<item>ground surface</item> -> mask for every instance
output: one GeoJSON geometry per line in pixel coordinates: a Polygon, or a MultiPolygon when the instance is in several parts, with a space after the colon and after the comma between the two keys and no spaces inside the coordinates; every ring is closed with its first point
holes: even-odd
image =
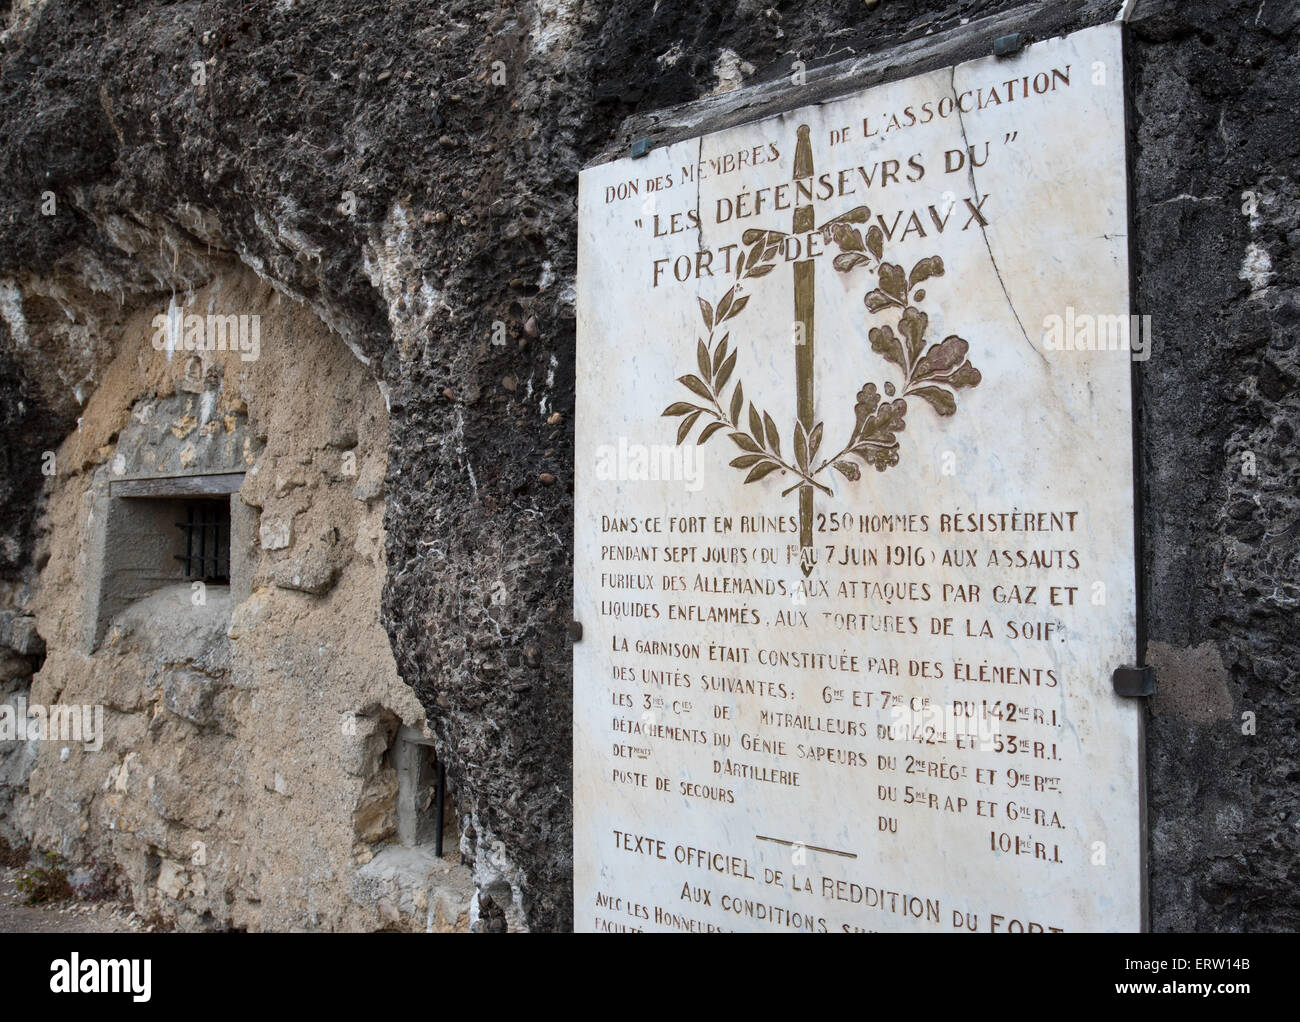
{"type": "Polygon", "coordinates": [[[90,902],[70,900],[31,906],[27,905],[17,887],[20,870],[15,868],[0,868],[0,933],[110,933],[143,932],[149,928],[128,908],[112,901],[90,902]]]}

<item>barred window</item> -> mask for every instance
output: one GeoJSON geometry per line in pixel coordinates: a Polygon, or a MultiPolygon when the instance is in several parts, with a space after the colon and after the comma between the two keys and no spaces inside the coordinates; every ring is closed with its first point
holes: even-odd
{"type": "Polygon", "coordinates": [[[173,556],[182,563],[186,579],[222,584],[229,584],[230,517],[228,501],[201,500],[187,502],[185,520],[175,523],[184,533],[185,553],[173,556]]]}

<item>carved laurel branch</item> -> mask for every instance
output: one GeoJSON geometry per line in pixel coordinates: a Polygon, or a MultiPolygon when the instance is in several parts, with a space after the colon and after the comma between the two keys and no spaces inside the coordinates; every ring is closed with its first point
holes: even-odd
{"type": "Polygon", "coordinates": [[[862,476],[851,455],[882,472],[900,461],[897,434],[905,428],[906,398],[913,395],[927,401],[942,417],[956,413],[955,390],[978,385],[982,376],[966,358],[970,344],[954,334],[926,349],[927,315],[912,304],[924,301],[927,292],[917,285],[945,274],[940,256],[923,257],[908,274],[900,266],[883,261],[884,235],[879,226],[870,226],[865,236],[853,225],[866,222],[871,211],[859,206],[817,227],[825,242],[841,249],[832,266],[846,274],[860,265],[874,263],[879,285],[863,297],[871,315],[893,307],[901,310],[897,336],[889,325],[869,330],[871,348],[903,371],[901,394],[891,381],[884,384],[885,401],[874,383],[867,383],[857,394],[854,429],[842,450],[813,467],[821,446],[823,422],[806,432],[798,420],[793,431],[793,465],[782,456],[779,430],[769,414],[748,401],[748,420],[741,422],[746,406],[742,382],[737,379],[728,401],[724,393],[736,366],[738,349],[729,348],[730,332],[715,343],[715,332],[745,308],[750,298],[741,293],[741,281],[769,274],[789,235],[782,232],[753,229],[745,231],[741,241],[751,248],[736,259],[735,282],[714,307],[702,298],[698,300],[708,339],[697,339],[697,374],[677,378],[693,395],[707,403],[675,402],[662,415],[681,418],[676,443],[684,443],[699,420],[709,420],[695,442],[702,445],[724,430],[742,452],[730,465],[748,472],[744,483],[755,482],[780,469],[800,479],[785,494],[808,484],[829,494],[833,493],[816,479],[831,465],[852,482],[862,476]]]}
{"type": "MultiPolygon", "coordinates": [[[[830,494],[830,490],[808,475],[807,467],[820,442],[821,426],[813,430],[811,451],[808,437],[802,437],[802,427],[797,424],[795,442],[796,464],[790,464],[783,456],[778,428],[768,411],[761,411],[749,401],[747,421],[742,418],[746,409],[743,385],[738,379],[728,401],[725,392],[737,360],[737,350],[729,349],[729,332],[714,345],[713,335],[717,325],[737,313],[731,310],[715,320],[707,341],[699,339],[697,343],[697,360],[699,375],[689,374],[678,379],[694,396],[708,403],[676,402],[664,411],[664,416],[680,416],[677,444],[685,442],[698,420],[709,419],[695,442],[702,444],[724,430],[742,453],[729,463],[737,469],[748,470],[744,483],[756,482],[778,469],[799,476],[801,485],[807,482],[830,494]]],[[[743,297],[731,305],[732,310],[748,299],[743,297]]],[[[725,295],[718,308],[727,309],[725,295]]],[[[709,304],[701,299],[701,305],[707,308],[709,304]]]]}

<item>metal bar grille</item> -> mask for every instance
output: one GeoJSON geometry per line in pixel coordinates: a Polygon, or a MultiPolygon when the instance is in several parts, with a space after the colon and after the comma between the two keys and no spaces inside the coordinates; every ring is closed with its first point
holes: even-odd
{"type": "Polygon", "coordinates": [[[186,504],[186,521],[175,523],[185,534],[185,554],[173,556],[183,564],[185,578],[207,582],[229,584],[229,556],[230,526],[227,506],[215,501],[196,501],[186,504]]]}

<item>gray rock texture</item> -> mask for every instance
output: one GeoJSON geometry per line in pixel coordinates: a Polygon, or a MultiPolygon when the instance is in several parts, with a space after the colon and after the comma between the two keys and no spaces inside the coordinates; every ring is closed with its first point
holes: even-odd
{"type": "MultiPolygon", "coordinates": [[[[43,452],[59,445],[113,354],[113,337],[129,312],[210,280],[215,260],[237,259],[332,328],[383,383],[391,411],[386,479],[360,474],[357,500],[386,496],[387,562],[382,611],[399,672],[423,702],[466,819],[461,845],[474,867],[480,928],[566,929],[571,917],[570,652],[575,206],[578,169],[617,140],[624,120],[747,82],[778,80],[798,58],[812,68],[995,16],[1022,19],[1030,37],[1114,18],[1120,2],[729,0],[706,4],[557,0],[368,4],[339,0],[84,5],[61,0],[16,0],[0,43],[0,499],[0,596],[18,608],[33,577],[43,452]]],[[[1300,172],[1300,6],[1290,0],[1130,0],[1137,307],[1154,318],[1155,354],[1142,368],[1143,491],[1151,660],[1169,679],[1149,718],[1152,925],[1158,929],[1300,928],[1295,660],[1299,469],[1295,452],[1300,172]]],[[[307,572],[277,581],[314,591],[333,582],[326,555],[307,572]]],[[[177,679],[176,704],[212,711],[177,679]]]]}
{"type": "Polygon", "coordinates": [[[1300,737],[1296,727],[1298,610],[1300,606],[1300,461],[1296,454],[1300,307],[1295,252],[1300,240],[1300,145],[1293,114],[1300,100],[1299,5],[1269,0],[1262,4],[1140,3],[1133,35],[1133,186],[1136,204],[1137,305],[1153,319],[1154,355],[1143,369],[1142,407],[1148,626],[1160,689],[1148,726],[1152,924],[1162,930],[1300,929],[1300,737]]]}

